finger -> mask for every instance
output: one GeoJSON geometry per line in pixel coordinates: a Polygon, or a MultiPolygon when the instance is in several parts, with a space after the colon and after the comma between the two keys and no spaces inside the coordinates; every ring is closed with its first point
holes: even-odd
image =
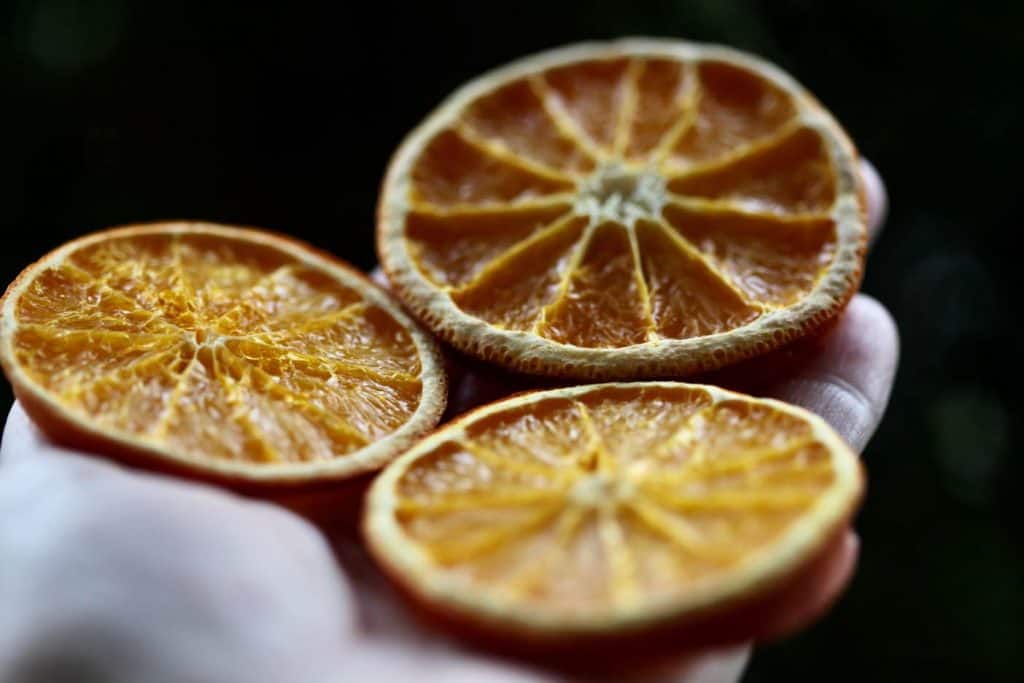
{"type": "MultiPolygon", "coordinates": [[[[227,520],[236,518],[239,527],[256,525],[263,530],[263,539],[272,544],[279,536],[299,549],[300,556],[294,560],[312,568],[322,565],[331,567],[331,579],[346,606],[354,604],[346,581],[341,581],[332,562],[322,560],[328,548],[323,536],[306,520],[278,506],[241,496],[211,485],[123,467],[112,461],[56,445],[31,421],[19,402],[15,401],[10,410],[0,446],[0,472],[4,473],[3,483],[19,495],[19,500],[29,500],[43,492],[53,499],[61,486],[71,486],[81,493],[87,484],[98,498],[96,504],[116,505],[129,510],[143,521],[156,516],[168,519],[178,514],[185,518],[179,526],[183,528],[194,527],[198,532],[207,526],[195,511],[217,509],[218,526],[232,526],[227,520]]],[[[354,609],[347,608],[338,614],[347,617],[354,616],[354,609]]],[[[353,617],[348,629],[355,629],[353,617]]]]}
{"type": "Polygon", "coordinates": [[[776,398],[808,409],[824,417],[855,450],[861,451],[874,432],[886,407],[894,379],[899,350],[898,332],[892,318],[881,304],[867,295],[857,295],[835,323],[826,332],[803,339],[771,353],[698,377],[696,381],[730,388],[745,393],[776,398]]]}
{"type": "Polygon", "coordinates": [[[734,683],[740,680],[750,658],[751,650],[750,646],[742,646],[734,648],[722,650],[698,657],[689,662],[679,674],[662,678],[676,683],[734,683]]]}
{"type": "Polygon", "coordinates": [[[50,446],[45,443],[44,438],[22,409],[19,402],[15,401],[12,405],[6,421],[0,446],[0,464],[9,465],[34,450],[50,446]]]}
{"type": "Polygon", "coordinates": [[[34,433],[36,429],[22,409],[16,400],[12,405],[5,424],[2,439],[0,443],[0,466],[9,466],[31,450],[34,443],[41,437],[34,433]]]}
{"type": "Polygon", "coordinates": [[[820,339],[810,342],[800,365],[791,375],[783,376],[763,388],[766,394],[803,407],[824,417],[857,452],[863,449],[876,429],[886,408],[893,384],[899,355],[899,342],[897,329],[891,315],[878,301],[865,295],[857,295],[836,325],[820,339]]]}
{"type": "Polygon", "coordinates": [[[555,680],[547,676],[504,661],[486,659],[455,650],[439,641],[430,646],[411,647],[406,644],[387,642],[375,639],[365,638],[351,644],[344,653],[344,665],[338,670],[339,680],[410,681],[416,680],[441,681],[448,683],[536,683],[555,680]]]}
{"type": "Polygon", "coordinates": [[[0,446],[0,473],[9,473],[15,469],[21,470],[20,477],[30,477],[41,487],[52,486],[55,479],[76,480],[120,474],[125,468],[110,460],[61,446],[53,442],[32,420],[24,410],[19,400],[12,404],[4,429],[0,446]]]}
{"type": "Polygon", "coordinates": [[[28,416],[19,402],[15,401],[12,405],[4,428],[0,450],[0,466],[6,467],[25,461],[64,456],[69,456],[73,454],[50,441],[28,416]]]}
{"type": "Polygon", "coordinates": [[[402,639],[394,640],[371,636],[357,639],[346,649],[344,669],[346,680],[361,678],[358,674],[372,674],[378,680],[441,680],[452,683],[467,682],[531,682],[573,680],[604,680],[628,683],[652,683],[656,681],[671,681],[675,683],[737,683],[750,657],[750,647],[745,645],[721,649],[711,653],[692,656],[667,664],[650,666],[647,662],[639,661],[619,669],[620,663],[611,658],[607,667],[582,673],[576,669],[534,664],[524,660],[490,656],[462,648],[457,644],[424,634],[419,640],[402,639]]]}
{"type": "Polygon", "coordinates": [[[859,551],[859,539],[852,531],[845,531],[838,542],[813,564],[810,573],[792,593],[780,596],[780,608],[764,622],[761,640],[775,640],[799,631],[822,616],[843,592],[853,576],[859,551]]]}
{"type": "Polygon", "coordinates": [[[861,159],[860,166],[861,175],[867,200],[868,214],[868,226],[869,244],[873,244],[877,239],[884,225],[888,210],[888,195],[883,181],[875,166],[865,159],[861,159]]]}

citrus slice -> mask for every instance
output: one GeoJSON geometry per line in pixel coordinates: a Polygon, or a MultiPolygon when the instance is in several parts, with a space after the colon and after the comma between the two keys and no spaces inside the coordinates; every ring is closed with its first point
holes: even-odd
{"type": "Polygon", "coordinates": [[[339,480],[380,467],[437,423],[445,404],[445,383],[438,348],[383,291],[346,265],[299,242],[256,230],[191,223],[166,223],[105,230],[67,243],[24,270],[3,295],[0,335],[0,361],[18,399],[37,424],[58,442],[120,457],[133,463],[251,484],[298,484],[339,480]]]}
{"type": "Polygon", "coordinates": [[[584,642],[587,636],[606,636],[679,625],[748,604],[782,586],[816,558],[847,525],[862,493],[863,477],[858,459],[822,419],[800,408],[707,386],[668,382],[640,382],[579,386],[523,394],[477,409],[432,434],[388,466],[373,483],[365,506],[364,527],[370,550],[391,577],[429,611],[460,623],[462,632],[514,634],[526,640],[584,642]]]}
{"type": "Polygon", "coordinates": [[[863,268],[867,217],[852,143],[833,118],[789,76],[764,61],[729,49],[681,42],[629,40],[615,43],[577,45],[527,58],[474,80],[453,94],[404,141],[392,160],[381,194],[378,215],[378,250],[383,268],[398,295],[425,324],[460,350],[524,372],[585,379],[632,379],[709,370],[768,350],[811,331],[838,313],[856,290],[863,268]]]}

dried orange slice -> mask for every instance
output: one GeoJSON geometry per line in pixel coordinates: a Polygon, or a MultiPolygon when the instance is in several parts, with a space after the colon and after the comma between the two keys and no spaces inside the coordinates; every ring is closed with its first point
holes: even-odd
{"type": "Polygon", "coordinates": [[[106,230],[67,243],[23,271],[3,296],[0,335],[0,361],[17,397],[34,420],[58,442],[118,456],[138,464],[247,484],[265,485],[324,483],[379,468],[437,422],[445,404],[445,381],[437,347],[384,292],[348,266],[301,243],[262,231],[192,223],[166,223],[106,230]]]}
{"type": "Polygon", "coordinates": [[[863,478],[859,460],[824,421],[801,408],[705,386],[670,382],[640,382],[580,386],[522,394],[478,409],[433,433],[387,467],[370,487],[363,527],[372,553],[389,574],[427,609],[479,630],[512,634],[534,641],[583,639],[673,626],[733,608],[770,593],[814,559],[847,524],[862,494],[863,478]]]}
{"type": "Polygon", "coordinates": [[[383,267],[398,295],[433,331],[463,351],[525,372],[588,379],[629,379],[707,370],[774,348],[821,325],[844,306],[859,284],[865,249],[866,215],[853,145],[833,118],[789,76],[764,61],[729,49],[681,42],[629,40],[607,44],[582,44],[527,58],[474,80],[449,97],[397,150],[383,186],[378,215],[378,250],[383,267]]]}

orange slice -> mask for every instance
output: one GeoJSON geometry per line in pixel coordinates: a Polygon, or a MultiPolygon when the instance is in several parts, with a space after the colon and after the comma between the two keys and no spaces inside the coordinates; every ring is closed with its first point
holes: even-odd
{"type": "Polygon", "coordinates": [[[106,230],[67,243],[23,271],[3,296],[0,335],[0,361],[18,399],[37,424],[60,443],[97,450],[138,464],[241,483],[273,485],[333,481],[379,468],[436,424],[445,404],[445,383],[438,348],[384,292],[348,266],[301,243],[262,231],[191,223],[167,223],[106,230]]]}
{"type": "Polygon", "coordinates": [[[369,548],[382,566],[420,605],[459,624],[462,631],[510,634],[538,643],[562,641],[578,644],[590,636],[609,636],[675,626],[729,610],[771,593],[814,561],[848,523],[862,494],[863,478],[859,460],[823,420],[801,409],[772,400],[758,399],[713,387],[670,382],[640,382],[571,387],[524,394],[485,406],[436,431],[388,466],[372,485],[363,517],[369,548]]]}
{"type": "Polygon", "coordinates": [[[772,349],[821,325],[844,306],[859,284],[865,250],[866,214],[853,145],[833,118],[789,76],[762,60],[728,49],[681,42],[629,40],[607,44],[576,45],[525,59],[474,80],[453,94],[404,141],[391,162],[378,207],[378,247],[381,263],[398,295],[433,331],[463,351],[526,372],[564,377],[629,379],[707,370],[772,349]]]}

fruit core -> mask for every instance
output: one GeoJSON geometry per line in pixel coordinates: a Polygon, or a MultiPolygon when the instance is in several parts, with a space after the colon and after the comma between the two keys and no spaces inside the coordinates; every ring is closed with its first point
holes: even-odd
{"type": "Polygon", "coordinates": [[[578,505],[586,507],[602,507],[609,506],[613,507],[634,497],[634,483],[627,479],[618,479],[611,477],[604,473],[593,473],[581,477],[574,483],[570,492],[570,499],[578,505]]]}
{"type": "Polygon", "coordinates": [[[590,217],[592,224],[614,222],[632,228],[638,219],[655,220],[666,202],[666,182],[663,176],[653,171],[641,169],[636,170],[614,163],[602,166],[581,182],[576,207],[577,213],[590,217]]]}

